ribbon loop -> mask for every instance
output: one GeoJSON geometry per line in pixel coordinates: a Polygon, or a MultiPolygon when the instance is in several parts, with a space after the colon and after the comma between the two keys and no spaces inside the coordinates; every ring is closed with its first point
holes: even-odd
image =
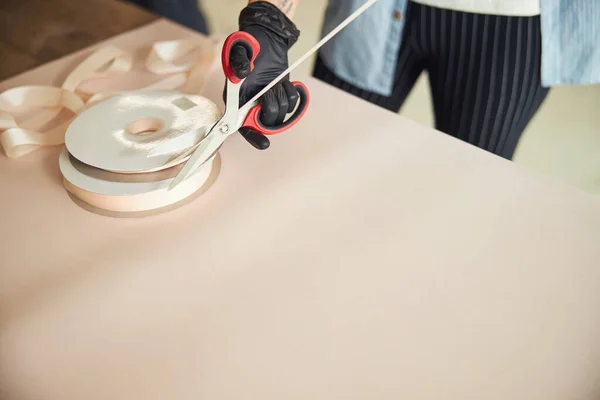
{"type": "MultiPolygon", "coordinates": [[[[62,86],[65,89],[74,92],[78,91],[78,86],[83,82],[89,79],[98,78],[114,73],[122,73],[130,71],[132,66],[132,55],[113,46],[108,45],[98,49],[77,66],[66,78],[62,86]],[[105,66],[107,67],[103,70],[100,69],[105,66]]],[[[94,95],[91,93],[82,93],[87,97],[94,95]]]]}
{"type": "Polygon", "coordinates": [[[47,86],[23,86],[7,90],[0,95],[0,130],[4,130],[0,135],[0,142],[8,157],[15,158],[26,154],[42,146],[52,146],[64,143],[64,134],[70,122],[84,107],[83,101],[76,94],[65,89],[47,86]],[[45,132],[40,132],[23,128],[15,121],[14,112],[25,105],[30,106],[57,109],[57,112],[52,111],[56,116],[64,107],[74,114],[71,118],[59,125],[45,132]]]}
{"type": "Polygon", "coordinates": [[[150,71],[156,74],[164,74],[189,71],[197,62],[189,62],[181,64],[177,64],[175,60],[180,59],[196,50],[200,49],[202,44],[195,40],[175,40],[173,41],[166,41],[158,42],[153,45],[149,54],[146,60],[146,68],[150,71]]]}

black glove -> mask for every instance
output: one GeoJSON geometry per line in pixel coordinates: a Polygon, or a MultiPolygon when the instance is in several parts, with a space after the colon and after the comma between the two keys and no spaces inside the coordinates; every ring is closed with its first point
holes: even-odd
{"type": "MultiPolygon", "coordinates": [[[[240,107],[242,106],[288,67],[288,51],[298,39],[300,33],[292,21],[274,5],[268,2],[253,2],[242,10],[239,19],[239,30],[250,34],[257,39],[260,45],[260,51],[254,63],[255,69],[250,73],[250,66],[249,55],[244,45],[235,45],[232,49],[230,55],[230,64],[235,75],[241,79],[246,78],[240,90],[240,107]]],[[[281,124],[287,114],[293,111],[299,98],[298,90],[289,82],[289,77],[286,77],[261,97],[260,102],[262,106],[261,121],[265,126],[273,126],[281,124]]],[[[266,136],[247,128],[241,128],[240,132],[245,139],[256,148],[262,150],[269,147],[270,141],[266,136]]]]}

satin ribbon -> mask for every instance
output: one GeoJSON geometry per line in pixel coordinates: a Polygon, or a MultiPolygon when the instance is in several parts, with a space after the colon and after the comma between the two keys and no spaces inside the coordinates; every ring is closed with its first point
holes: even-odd
{"type": "MultiPolygon", "coordinates": [[[[85,107],[82,99],[74,93],[65,89],[46,86],[22,86],[4,91],[0,96],[0,131],[4,131],[0,135],[0,142],[8,157],[14,158],[29,153],[42,146],[52,146],[64,143],[64,134],[72,118],[65,122],[43,133],[37,131],[21,128],[10,113],[16,108],[24,106],[51,107],[59,109],[66,108],[75,115],[85,107]]],[[[47,118],[47,113],[41,116],[47,118]]]]}
{"type": "MultiPolygon", "coordinates": [[[[93,93],[81,90],[82,83],[89,80],[131,71],[133,64],[133,55],[110,44],[97,49],[75,68],[67,77],[60,88],[49,86],[23,86],[10,89],[0,93],[0,144],[9,158],[19,157],[44,146],[51,146],[63,144],[65,131],[72,119],[86,107],[120,92],[114,91],[93,93]],[[66,108],[74,114],[70,119],[47,131],[41,131],[42,127],[53,120],[66,108]],[[35,115],[18,122],[16,116],[18,109],[42,107],[35,115]]],[[[162,79],[137,90],[163,90],[176,89],[186,86],[186,90],[194,89],[200,90],[204,83],[204,73],[208,65],[217,61],[218,39],[210,39],[201,41],[187,40],[162,41],[153,44],[145,62],[146,69],[157,75],[169,75],[162,79]],[[200,59],[178,65],[177,60],[198,49],[202,50],[200,59]]]]}
{"type": "Polygon", "coordinates": [[[197,49],[199,45],[196,40],[174,40],[172,41],[164,41],[155,43],[152,48],[146,60],[146,68],[150,71],[156,74],[163,74],[179,72],[185,72],[191,69],[197,62],[190,62],[182,64],[177,64],[175,60],[197,49]]]}
{"type": "Polygon", "coordinates": [[[63,178],[63,184],[75,202],[82,207],[97,214],[118,217],[145,216],[164,212],[185,204],[193,197],[200,195],[210,188],[215,181],[220,171],[220,160],[217,156],[200,168],[184,183],[173,190],[168,190],[171,179],[175,176],[182,166],[176,166],[169,169],[155,172],[139,174],[118,174],[98,169],[83,163],[70,155],[65,147],[59,157],[59,165],[63,178]]]}

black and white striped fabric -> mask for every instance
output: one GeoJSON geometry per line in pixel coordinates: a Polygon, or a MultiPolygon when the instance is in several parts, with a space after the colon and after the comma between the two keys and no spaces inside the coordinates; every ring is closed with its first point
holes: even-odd
{"type": "MultiPolygon", "coordinates": [[[[436,129],[511,160],[523,131],[546,97],[548,89],[541,86],[541,40],[540,17],[497,16],[448,10],[410,2],[407,11],[407,18],[401,50],[399,54],[393,93],[388,97],[362,90],[340,79],[317,58],[314,71],[315,77],[368,101],[393,111],[398,111],[422,72],[427,71],[431,85],[436,129]]],[[[351,52],[361,49],[347,49],[351,52]]]]}

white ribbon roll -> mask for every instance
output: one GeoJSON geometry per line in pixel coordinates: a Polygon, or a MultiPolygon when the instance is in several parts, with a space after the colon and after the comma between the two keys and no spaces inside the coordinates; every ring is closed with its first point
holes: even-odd
{"type": "Polygon", "coordinates": [[[217,121],[222,113],[213,102],[201,96],[190,95],[175,91],[145,91],[141,92],[119,94],[92,106],[84,111],[71,122],[65,136],[65,144],[70,154],[88,165],[105,170],[122,173],[134,173],[149,172],[167,168],[181,161],[182,153],[174,153],[156,157],[148,157],[146,153],[160,142],[178,137],[191,131],[196,131],[217,121]]]}
{"type": "Polygon", "coordinates": [[[168,154],[158,157],[148,157],[147,152],[159,142],[178,137],[192,130],[197,130],[216,121],[221,113],[213,102],[201,96],[191,95],[176,91],[145,91],[119,94],[95,104],[78,115],[70,124],[65,135],[66,147],[61,154],[59,164],[65,187],[77,203],[92,211],[105,214],[118,213],[126,215],[151,212],[175,206],[201,189],[210,186],[209,177],[213,176],[210,182],[214,181],[213,164],[215,156],[185,181],[183,187],[169,190],[170,185],[190,153],[168,154]]]}
{"type": "Polygon", "coordinates": [[[59,158],[59,164],[65,187],[72,197],[79,200],[78,204],[91,211],[101,214],[113,216],[127,216],[146,215],[168,210],[178,205],[182,205],[185,200],[196,194],[204,193],[214,182],[220,170],[220,158],[215,157],[198,169],[184,182],[172,190],[168,190],[170,183],[182,166],[177,166],[164,170],[152,173],[134,174],[119,174],[101,170],[87,165],[79,161],[69,154],[64,148],[59,158]]]}

